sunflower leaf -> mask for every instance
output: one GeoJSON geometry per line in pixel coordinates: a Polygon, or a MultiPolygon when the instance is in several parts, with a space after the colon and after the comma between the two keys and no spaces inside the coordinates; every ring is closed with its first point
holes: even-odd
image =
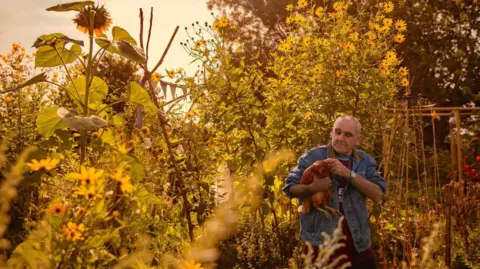
{"type": "Polygon", "coordinates": [[[58,107],[54,106],[50,107],[47,107],[40,111],[37,118],[37,127],[40,133],[47,138],[54,134],[55,129],[65,129],[67,126],[62,120],[58,114],[57,113],[58,107]]]}
{"type": "Polygon", "coordinates": [[[84,42],[80,40],[78,40],[72,39],[68,37],[61,33],[52,33],[54,34],[43,35],[39,36],[36,40],[32,46],[33,47],[37,48],[37,49],[42,46],[54,46],[58,43],[60,42],[64,42],[64,44],[71,42],[81,46],[84,46],[84,42]]]}
{"type": "Polygon", "coordinates": [[[144,51],[139,47],[135,45],[133,45],[128,42],[124,40],[114,40],[113,42],[113,46],[121,52],[119,54],[126,58],[130,60],[132,60],[142,65],[146,65],[146,57],[144,51]]]}
{"type": "Polygon", "coordinates": [[[135,82],[129,82],[128,87],[129,96],[129,100],[134,103],[142,105],[146,108],[148,112],[154,113],[156,110],[156,108],[152,101],[151,101],[150,97],[148,93],[145,89],[135,82]]]}
{"type": "Polygon", "coordinates": [[[47,82],[47,79],[45,73],[47,72],[44,72],[40,74],[27,81],[24,83],[12,88],[7,89],[5,92],[15,91],[28,86],[38,83],[43,82],[47,82]]]}
{"type": "MultiPolygon", "coordinates": [[[[94,76],[90,86],[89,95],[89,107],[93,109],[97,108],[98,106],[102,104],[102,100],[105,98],[108,93],[108,86],[101,78],[94,76]]],[[[71,98],[80,106],[82,105],[85,98],[86,80],[86,76],[81,76],[74,80],[74,84],[72,84],[66,89],[71,98]]]]}
{"type": "Polygon", "coordinates": [[[83,10],[85,6],[87,6],[94,5],[94,1],[81,1],[77,2],[73,2],[62,4],[61,4],[47,8],[46,10],[49,11],[63,12],[72,11],[79,11],[79,12],[83,10]]]}
{"type": "Polygon", "coordinates": [[[133,45],[137,45],[137,43],[135,39],[124,29],[120,27],[116,26],[114,26],[112,30],[113,40],[117,41],[122,40],[123,40],[133,45]]]}
{"type": "Polygon", "coordinates": [[[57,43],[56,42],[55,47],[51,46],[43,46],[39,47],[36,53],[35,58],[35,67],[54,67],[62,65],[62,58],[66,65],[67,64],[77,61],[77,56],[81,55],[82,51],[81,47],[76,44],[72,45],[70,49],[64,48],[65,42],[61,41],[57,43]]]}

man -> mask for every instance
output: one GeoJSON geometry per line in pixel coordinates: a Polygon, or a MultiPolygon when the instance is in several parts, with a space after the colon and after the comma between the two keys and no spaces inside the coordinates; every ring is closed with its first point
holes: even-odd
{"type": "MultiPolygon", "coordinates": [[[[376,268],[370,237],[370,229],[368,223],[368,212],[366,204],[366,198],[372,199],[376,203],[380,202],[387,187],[384,179],[377,173],[375,160],[365,152],[355,149],[361,143],[361,124],[357,119],[351,116],[342,116],[337,118],[331,133],[331,142],[327,145],[313,148],[299,158],[297,167],[291,171],[285,180],[286,185],[282,190],[291,198],[299,198],[301,204],[303,198],[309,197],[318,192],[322,192],[332,188],[333,194],[328,202],[329,206],[339,210],[345,217],[342,225],[343,234],[348,238],[342,242],[347,245],[336,252],[334,257],[345,253],[348,257],[348,261],[352,263],[352,268],[376,268]],[[322,179],[315,176],[313,183],[307,185],[299,184],[304,170],[318,160],[327,160],[331,177],[322,179]]],[[[322,232],[327,233],[331,237],[341,215],[333,215],[331,221],[324,213],[317,210],[312,210],[308,213],[300,213],[300,229],[301,239],[311,244],[314,248],[314,255],[318,254],[318,246],[323,242],[322,232]]]]}

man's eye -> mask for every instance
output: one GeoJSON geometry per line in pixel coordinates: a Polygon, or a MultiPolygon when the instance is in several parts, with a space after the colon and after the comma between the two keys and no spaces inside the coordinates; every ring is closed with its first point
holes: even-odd
{"type": "Polygon", "coordinates": [[[352,137],[352,134],[348,133],[347,132],[346,137],[352,137]]]}
{"type": "Polygon", "coordinates": [[[336,131],[336,134],[341,134],[341,131],[336,131]]]}

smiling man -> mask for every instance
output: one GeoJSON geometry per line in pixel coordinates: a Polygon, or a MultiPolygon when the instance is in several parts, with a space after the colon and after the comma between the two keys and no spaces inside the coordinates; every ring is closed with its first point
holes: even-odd
{"type": "MultiPolygon", "coordinates": [[[[333,255],[332,260],[339,255],[346,254],[353,268],[376,268],[374,257],[374,252],[371,247],[370,230],[368,223],[368,212],[366,204],[366,197],[376,203],[380,202],[387,187],[384,179],[377,173],[375,160],[365,152],[355,149],[361,144],[361,123],[353,116],[342,116],[337,118],[331,132],[331,140],[328,145],[316,147],[308,151],[300,157],[296,168],[291,171],[285,180],[284,192],[291,198],[298,198],[301,205],[303,198],[309,197],[318,192],[323,192],[331,188],[333,194],[328,202],[329,206],[340,211],[345,218],[342,223],[342,230],[347,239],[342,241],[346,245],[333,255]],[[299,184],[304,170],[318,160],[326,160],[329,165],[329,178],[323,179],[316,177],[312,183],[308,185],[299,184]]],[[[331,236],[338,223],[340,215],[334,215],[331,220],[319,210],[312,210],[308,213],[300,212],[300,229],[301,239],[311,244],[314,248],[314,259],[318,253],[318,246],[323,240],[321,233],[324,232],[331,236]]]]}

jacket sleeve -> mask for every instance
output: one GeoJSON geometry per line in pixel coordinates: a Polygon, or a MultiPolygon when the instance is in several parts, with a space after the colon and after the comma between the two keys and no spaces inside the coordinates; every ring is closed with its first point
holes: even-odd
{"type": "Polygon", "coordinates": [[[314,149],[311,150],[305,153],[299,158],[297,162],[297,166],[291,171],[290,171],[288,175],[285,179],[285,186],[283,187],[283,191],[290,199],[294,197],[292,197],[290,191],[290,187],[294,185],[299,184],[300,181],[304,171],[307,168],[313,163],[311,156],[310,156],[314,150],[314,149]]]}
{"type": "Polygon", "coordinates": [[[387,185],[385,180],[382,176],[378,174],[377,169],[376,171],[377,165],[375,159],[370,156],[367,155],[367,160],[366,175],[366,179],[378,185],[382,190],[384,193],[387,189],[387,185]]]}

